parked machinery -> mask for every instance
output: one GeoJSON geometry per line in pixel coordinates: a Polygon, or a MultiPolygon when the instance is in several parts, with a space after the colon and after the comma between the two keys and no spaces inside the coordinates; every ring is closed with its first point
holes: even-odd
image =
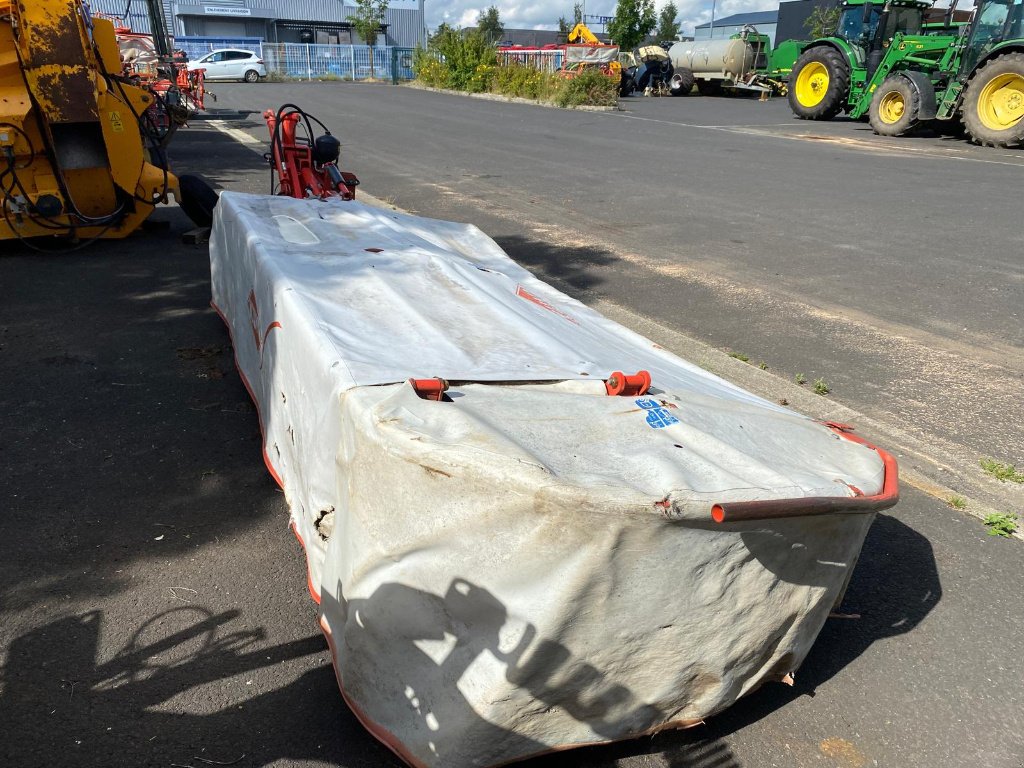
{"type": "Polygon", "coordinates": [[[789,76],[788,98],[791,109],[798,118],[813,120],[827,120],[852,107],[855,98],[881,60],[896,34],[922,34],[925,10],[932,4],[923,0],[843,0],[837,29],[833,35],[801,44],[801,50],[789,76]]]}
{"type": "MultiPolygon", "coordinates": [[[[627,83],[625,90],[621,95],[627,95],[636,89],[647,95],[667,95],[669,91],[669,84],[673,71],[672,61],[666,49],[659,45],[641,46],[631,52],[621,52],[619,58],[627,83]]],[[[694,84],[690,81],[690,88],[694,84]]]]}
{"type": "MultiPolygon", "coordinates": [[[[970,23],[956,35],[933,35],[895,34],[885,53],[865,84],[851,89],[851,117],[858,118],[867,114],[875,133],[891,136],[902,135],[920,123],[933,120],[962,123],[972,140],[978,144],[1000,147],[1024,146],[1024,0],[977,0],[970,23]]],[[[956,3],[948,10],[951,17],[956,3]]]]}
{"type": "Polygon", "coordinates": [[[320,199],[339,197],[344,200],[354,200],[359,180],[353,173],[339,169],[341,143],[320,120],[292,104],[284,104],[276,111],[268,110],[263,113],[271,138],[271,151],[267,158],[271,168],[271,193],[301,199],[309,198],[320,199]],[[314,122],[323,130],[323,134],[315,137],[314,122]]]}
{"type": "MultiPolygon", "coordinates": [[[[125,237],[139,227],[159,202],[167,202],[170,193],[178,197],[179,181],[168,169],[161,142],[161,133],[147,116],[156,96],[125,78],[112,21],[90,16],[87,4],[79,0],[35,0],[26,4],[0,0],[0,88],[5,96],[0,104],[0,239],[30,239],[45,236],[62,238],[58,249],[77,246],[96,239],[125,237]]],[[[181,199],[183,208],[196,210],[181,199]]]]}
{"type": "Polygon", "coordinates": [[[568,33],[567,44],[564,48],[564,61],[559,73],[566,77],[573,77],[587,69],[596,68],[611,79],[618,81],[620,95],[628,95],[633,89],[632,80],[619,61],[619,46],[602,43],[585,24],[579,23],[568,33]]]}
{"type": "Polygon", "coordinates": [[[748,25],[733,37],[707,40],[677,42],[668,50],[674,72],[670,81],[670,90],[673,95],[687,95],[696,83],[700,95],[715,95],[725,87],[762,91],[771,90],[771,84],[763,79],[769,76],[769,64],[772,53],[769,38],[748,25]]]}

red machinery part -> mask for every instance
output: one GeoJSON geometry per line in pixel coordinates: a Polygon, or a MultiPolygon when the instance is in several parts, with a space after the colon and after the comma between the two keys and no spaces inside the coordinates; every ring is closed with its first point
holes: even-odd
{"type": "Polygon", "coordinates": [[[298,126],[303,119],[303,113],[296,110],[282,113],[283,108],[275,112],[269,109],[263,113],[271,138],[271,163],[279,181],[278,194],[299,199],[310,197],[324,199],[337,196],[345,200],[355,199],[355,188],[359,183],[357,178],[349,172],[339,170],[334,163],[317,164],[314,160],[313,149],[309,141],[297,137],[298,126]]]}
{"type": "Polygon", "coordinates": [[[825,423],[828,427],[841,437],[863,445],[877,452],[882,460],[884,473],[882,489],[877,495],[865,496],[859,493],[852,497],[813,497],[717,503],[713,506],[711,512],[712,519],[717,523],[751,521],[812,516],[831,514],[867,514],[893,507],[899,500],[898,464],[892,455],[856,435],[850,433],[851,427],[845,424],[825,423]]]}
{"type": "Polygon", "coordinates": [[[441,378],[416,379],[411,378],[407,381],[413,388],[417,395],[424,400],[437,401],[439,402],[443,400],[445,391],[448,389],[448,382],[441,378]]]}
{"type": "Polygon", "coordinates": [[[605,382],[607,394],[611,396],[637,396],[646,394],[650,388],[652,380],[649,371],[641,370],[635,374],[627,375],[620,371],[613,372],[605,382]]]}

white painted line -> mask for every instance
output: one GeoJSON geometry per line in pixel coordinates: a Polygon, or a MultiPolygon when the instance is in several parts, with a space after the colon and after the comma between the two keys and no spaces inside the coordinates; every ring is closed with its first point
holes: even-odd
{"type": "MultiPolygon", "coordinates": [[[[946,154],[950,152],[962,152],[962,150],[913,146],[909,145],[902,147],[881,140],[876,144],[860,139],[847,139],[843,137],[811,137],[804,134],[787,134],[758,129],[772,126],[727,126],[694,124],[656,118],[644,117],[617,112],[608,114],[609,118],[628,119],[680,127],[793,141],[801,141],[856,151],[893,154],[924,159],[949,160],[999,165],[1019,168],[1024,167],[1024,162],[1008,162],[983,157],[959,156],[946,154]]],[[[1005,156],[1016,156],[1005,153],[999,153],[1005,156]]]]}
{"type": "Polygon", "coordinates": [[[240,129],[229,126],[224,120],[208,120],[207,124],[224,133],[245,146],[258,152],[262,155],[267,149],[267,144],[240,129]]]}

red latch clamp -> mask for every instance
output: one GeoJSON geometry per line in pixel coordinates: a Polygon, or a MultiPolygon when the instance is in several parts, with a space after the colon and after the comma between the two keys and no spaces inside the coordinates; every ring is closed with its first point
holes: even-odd
{"type": "Polygon", "coordinates": [[[439,378],[416,379],[410,378],[408,382],[420,398],[431,401],[443,401],[445,391],[448,389],[448,383],[445,379],[439,378]]]}
{"type": "Polygon", "coordinates": [[[637,396],[647,394],[652,381],[650,373],[644,369],[632,375],[627,375],[620,371],[613,372],[609,378],[605,381],[607,394],[611,396],[637,396]]]}

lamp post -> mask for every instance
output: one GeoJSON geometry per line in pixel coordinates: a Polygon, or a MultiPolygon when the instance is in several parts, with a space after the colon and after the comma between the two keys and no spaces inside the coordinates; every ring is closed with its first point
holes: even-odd
{"type": "Polygon", "coordinates": [[[716,0],[712,0],[712,9],[710,25],[709,30],[709,38],[713,38],[714,23],[715,17],[716,4],[716,0]]]}

